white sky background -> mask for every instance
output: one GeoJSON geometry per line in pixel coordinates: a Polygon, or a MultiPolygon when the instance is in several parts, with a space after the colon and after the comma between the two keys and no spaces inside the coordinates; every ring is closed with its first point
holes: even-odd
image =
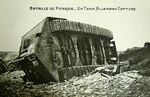
{"type": "Polygon", "coordinates": [[[22,36],[31,29],[42,20],[46,17],[49,16],[56,17],[65,18],[72,21],[76,21],[84,23],[86,23],[106,28],[112,31],[114,35],[114,39],[116,42],[117,50],[127,50],[125,49],[137,46],[135,47],[142,47],[144,46],[144,42],[149,41],[150,43],[150,4],[150,0],[1,0],[0,3],[0,51],[19,51],[19,47],[21,43],[21,36],[22,36]],[[74,7],[78,6],[97,7],[95,6],[104,7],[119,7],[117,6],[126,7],[135,7],[137,11],[97,11],[99,12],[91,11],[68,11],[70,12],[62,11],[42,11],[36,10],[38,11],[33,11],[29,10],[30,5],[31,6],[37,6],[48,7],[55,6],[74,7]]]}

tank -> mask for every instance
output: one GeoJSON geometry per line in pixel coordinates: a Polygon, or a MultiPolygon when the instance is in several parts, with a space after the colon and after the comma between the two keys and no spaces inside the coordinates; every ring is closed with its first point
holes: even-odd
{"type": "Polygon", "coordinates": [[[100,66],[112,64],[116,64],[118,59],[116,50],[116,46],[114,41],[112,41],[113,37],[113,35],[111,31],[107,29],[88,24],[80,23],[81,22],[70,21],[66,19],[60,18],[51,17],[47,17],[28,32],[23,36],[22,37],[20,49],[18,58],[14,61],[19,63],[26,75],[26,76],[30,82],[31,81],[38,83],[43,83],[51,81],[56,82],[60,82],[68,79],[74,76],[80,76],[89,72],[100,66]]]}

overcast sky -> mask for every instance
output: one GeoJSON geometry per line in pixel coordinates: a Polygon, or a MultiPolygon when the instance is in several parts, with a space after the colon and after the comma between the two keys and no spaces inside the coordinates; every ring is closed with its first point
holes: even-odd
{"type": "Polygon", "coordinates": [[[84,23],[86,23],[106,28],[112,31],[114,35],[114,39],[116,42],[117,50],[125,50],[129,48],[137,46],[138,47],[142,47],[146,41],[150,41],[150,4],[150,0],[1,0],[0,7],[0,51],[19,51],[19,48],[21,40],[21,36],[22,36],[31,29],[38,23],[46,17],[50,16],[55,17],[65,18],[72,21],[76,21],[84,23]],[[137,11],[76,11],[51,11],[43,11],[35,10],[37,11],[32,11],[28,8],[31,6],[50,7],[60,6],[61,7],[77,7],[77,6],[81,7],[85,6],[90,7],[97,7],[95,6],[104,7],[116,7],[120,6],[121,7],[135,7],[137,11]]]}

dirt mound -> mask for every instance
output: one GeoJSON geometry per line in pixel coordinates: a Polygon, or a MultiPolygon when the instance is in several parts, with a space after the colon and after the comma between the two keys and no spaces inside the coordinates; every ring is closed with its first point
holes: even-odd
{"type": "Polygon", "coordinates": [[[37,85],[35,85],[32,83],[31,82],[23,83],[19,76],[21,76],[25,74],[21,71],[13,71],[15,72],[7,73],[6,73],[0,76],[0,96],[15,97],[36,97],[34,96],[43,97],[150,97],[150,77],[145,76],[141,75],[136,71],[132,71],[126,72],[112,76],[107,77],[102,75],[103,74],[99,73],[98,72],[93,74],[80,77],[75,77],[69,80],[62,83],[48,83],[37,85]]]}
{"type": "Polygon", "coordinates": [[[137,51],[137,55],[133,57],[130,61],[130,64],[135,64],[147,59],[150,59],[150,48],[148,47],[143,47],[145,48],[141,48],[141,49],[138,53],[137,51]]]}
{"type": "Polygon", "coordinates": [[[146,46],[142,48],[135,47],[130,49],[129,49],[125,51],[119,55],[120,61],[125,61],[123,62],[127,61],[126,62],[128,61],[128,66],[129,64],[128,70],[145,70],[141,72],[146,72],[141,74],[143,74],[150,75],[150,47],[146,46]]]}
{"type": "Polygon", "coordinates": [[[141,50],[143,48],[137,47],[132,47],[134,48],[130,48],[124,51],[120,52],[119,53],[119,57],[120,61],[125,61],[130,60],[136,56],[137,56],[137,55],[141,50]]]}
{"type": "Polygon", "coordinates": [[[81,96],[92,97],[149,97],[150,95],[150,87],[149,89],[150,83],[149,84],[150,78],[146,78],[138,74],[137,71],[129,71],[131,72],[126,72],[118,75],[107,78],[103,76],[99,73],[96,73],[92,75],[89,75],[89,76],[77,79],[76,78],[69,80],[69,81],[62,84],[50,86],[46,88],[46,90],[48,93],[55,92],[55,95],[60,96],[69,97],[67,96],[83,97],[81,96]]]}
{"type": "Polygon", "coordinates": [[[148,47],[138,48],[140,47],[136,47],[128,49],[127,50],[119,54],[119,57],[120,61],[130,61],[130,64],[135,64],[140,62],[146,59],[150,59],[150,48],[148,47]]]}

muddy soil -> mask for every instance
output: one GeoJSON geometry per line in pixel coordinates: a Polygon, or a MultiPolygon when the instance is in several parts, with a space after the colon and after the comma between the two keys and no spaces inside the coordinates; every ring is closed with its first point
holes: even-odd
{"type": "Polygon", "coordinates": [[[43,84],[35,85],[34,83],[30,82],[24,82],[21,77],[22,75],[23,77],[24,73],[25,72],[16,70],[17,71],[11,72],[7,72],[0,75],[0,97],[150,97],[150,77],[141,75],[137,72],[139,71],[130,71],[115,75],[116,76],[108,76],[104,74],[96,72],[96,73],[89,75],[85,75],[81,77],[74,77],[71,79],[62,83],[52,82],[47,83],[43,84]]]}

